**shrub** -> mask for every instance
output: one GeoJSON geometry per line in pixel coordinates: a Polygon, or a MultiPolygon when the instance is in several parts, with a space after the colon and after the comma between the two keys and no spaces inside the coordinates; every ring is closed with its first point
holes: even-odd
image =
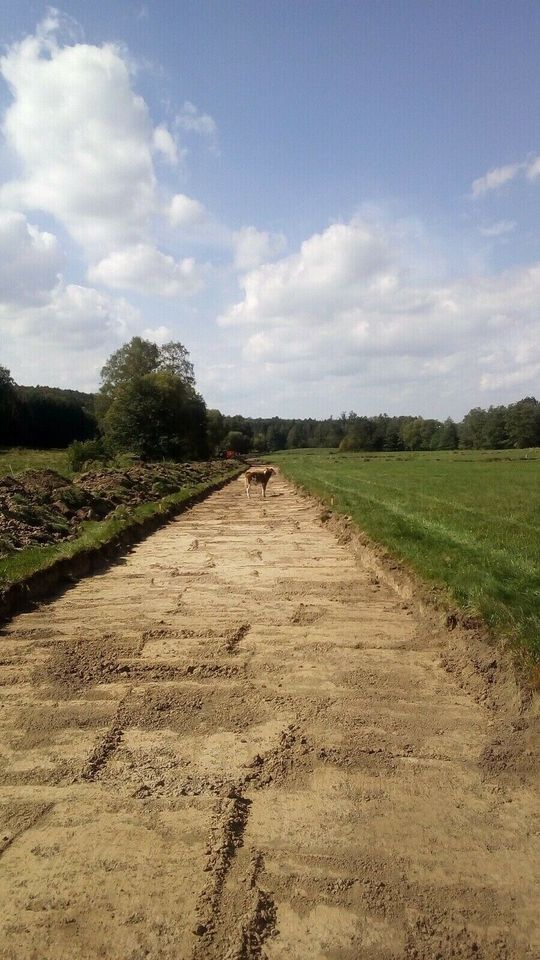
{"type": "Polygon", "coordinates": [[[109,459],[102,438],[95,438],[97,439],[82,441],[75,441],[68,447],[67,454],[69,467],[74,472],[80,472],[88,462],[96,461],[104,463],[109,459]]]}

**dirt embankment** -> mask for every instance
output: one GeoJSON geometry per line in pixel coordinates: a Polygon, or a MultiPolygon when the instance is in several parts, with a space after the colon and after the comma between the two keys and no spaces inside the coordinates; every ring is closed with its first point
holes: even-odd
{"type": "Polygon", "coordinates": [[[107,469],[83,473],[73,483],[53,470],[27,470],[15,476],[0,477],[0,555],[34,545],[54,543],[77,537],[82,521],[107,519],[119,506],[131,506],[160,499],[185,487],[191,487],[225,475],[231,465],[220,460],[216,461],[176,464],[140,464],[124,469],[107,469]]]}
{"type": "Polygon", "coordinates": [[[525,737],[528,719],[486,647],[474,631],[448,630],[426,618],[414,596],[395,591],[383,571],[358,562],[351,545],[322,523],[320,506],[275,477],[266,500],[245,497],[239,483],[231,483],[138,545],[122,563],[80,583],[53,602],[18,617],[0,632],[0,844],[0,958],[9,960],[323,960],[538,960],[540,947],[537,893],[540,880],[539,791],[530,743],[504,761],[504,733],[514,721],[525,737]]]}

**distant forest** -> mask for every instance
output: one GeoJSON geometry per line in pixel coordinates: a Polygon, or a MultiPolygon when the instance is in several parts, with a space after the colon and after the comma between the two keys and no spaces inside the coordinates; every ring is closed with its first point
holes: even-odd
{"type": "MultiPolygon", "coordinates": [[[[522,448],[540,446],[540,403],[532,396],[506,406],[492,406],[488,409],[474,408],[458,424],[450,419],[443,421],[413,416],[392,417],[385,414],[369,417],[352,412],[322,420],[313,419],[255,418],[223,415],[217,410],[206,410],[206,426],[209,451],[216,454],[230,448],[239,453],[264,453],[293,448],[318,447],[338,448],[344,451],[378,451],[522,448]]],[[[51,387],[27,387],[14,384],[8,371],[0,366],[0,447],[65,448],[72,442],[93,439],[99,435],[95,395],[51,387]]]]}
{"type": "Polygon", "coordinates": [[[416,416],[393,417],[383,414],[372,417],[362,416],[353,412],[325,420],[303,419],[224,417],[217,411],[209,411],[210,426],[215,419],[217,435],[222,434],[224,444],[240,451],[271,452],[284,449],[314,447],[337,447],[343,451],[381,451],[521,448],[540,446],[540,403],[532,396],[506,406],[492,406],[488,409],[474,408],[458,424],[449,418],[443,422],[416,416]]]}
{"type": "Polygon", "coordinates": [[[47,387],[27,387],[14,384],[5,368],[0,367],[0,446],[50,449],[67,447],[73,440],[86,440],[96,436],[97,426],[94,408],[95,396],[72,390],[47,387]]]}

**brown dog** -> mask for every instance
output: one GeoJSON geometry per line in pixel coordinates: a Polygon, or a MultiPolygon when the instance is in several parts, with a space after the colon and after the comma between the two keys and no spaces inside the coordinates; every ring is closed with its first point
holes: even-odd
{"type": "Polygon", "coordinates": [[[266,497],[266,488],[270,479],[276,472],[275,468],[271,467],[250,467],[244,474],[246,494],[249,499],[250,495],[250,488],[252,483],[259,484],[261,485],[262,496],[266,497]]]}

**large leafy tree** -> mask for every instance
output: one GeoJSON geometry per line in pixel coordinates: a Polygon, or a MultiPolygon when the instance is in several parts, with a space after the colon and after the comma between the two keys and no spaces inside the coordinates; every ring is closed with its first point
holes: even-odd
{"type": "Polygon", "coordinates": [[[132,452],[144,459],[182,459],[207,455],[206,407],[202,398],[196,391],[194,373],[187,349],[181,343],[171,342],[160,348],[156,344],[139,337],[135,337],[112,355],[102,369],[102,384],[98,405],[100,421],[109,449],[113,452],[132,452]]]}
{"type": "Polygon", "coordinates": [[[140,337],[136,336],[112,354],[103,367],[101,371],[102,386],[101,393],[107,395],[112,395],[119,386],[157,370],[159,365],[160,352],[157,345],[140,337]]]}
{"type": "Polygon", "coordinates": [[[168,371],[157,371],[120,384],[103,419],[103,427],[108,446],[114,452],[131,452],[145,460],[198,458],[207,455],[206,408],[203,400],[190,386],[168,371]]]}
{"type": "Polygon", "coordinates": [[[181,342],[170,341],[159,348],[155,343],[136,336],[112,354],[103,367],[101,373],[102,384],[101,393],[111,394],[119,385],[148,374],[163,370],[173,374],[191,387],[195,386],[194,368],[189,359],[189,352],[181,342]]]}
{"type": "Polygon", "coordinates": [[[158,366],[160,370],[164,370],[169,372],[180,378],[183,382],[193,387],[195,386],[195,381],[193,364],[189,361],[189,351],[179,342],[172,341],[165,344],[159,349],[158,360],[158,366]]]}

